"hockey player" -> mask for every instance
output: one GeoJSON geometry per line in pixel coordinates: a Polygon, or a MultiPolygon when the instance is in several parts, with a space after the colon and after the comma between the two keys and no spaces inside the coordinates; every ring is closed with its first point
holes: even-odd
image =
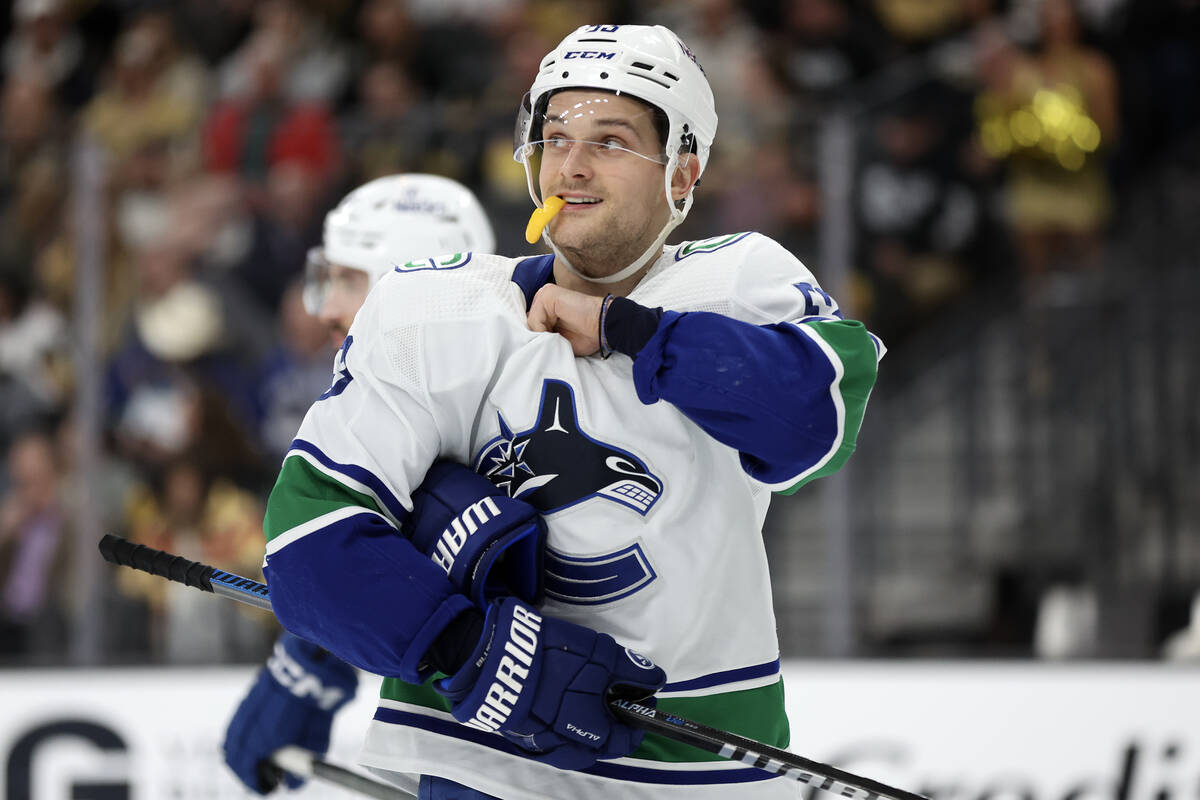
{"type": "Polygon", "coordinates": [[[379,177],[351,191],[326,216],[323,228],[323,245],[309,251],[304,279],[303,300],[306,312],[325,323],[336,345],[341,345],[370,288],[399,262],[423,256],[461,251],[490,251],[494,246],[494,232],[478,199],[466,187],[444,176],[412,173],[379,177]]]}
{"type": "MultiPolygon", "coordinates": [[[[397,263],[429,255],[477,250],[487,252],[494,248],[494,235],[481,204],[469,190],[451,179],[435,175],[409,174],[378,178],[351,191],[324,219],[323,246],[309,252],[302,295],[306,311],[324,322],[338,347],[344,341],[353,320],[372,286],[397,263]]],[[[262,794],[274,790],[285,776],[268,762],[272,752],[286,745],[298,745],[323,754],[328,748],[333,715],[356,693],[356,670],[319,647],[286,633],[277,641],[274,653],[231,719],[224,744],[225,761],[247,787],[262,794]]],[[[294,789],[302,782],[294,776],[286,776],[287,785],[294,789]]]]}
{"type": "Polygon", "coordinates": [[[608,713],[607,697],[655,693],[662,708],[784,748],[789,741],[762,528],[771,492],[789,491],[839,468],[851,454],[883,348],[859,323],[846,319],[797,258],[763,235],[738,233],[667,247],[664,240],[688,211],[718,125],[711,90],[689,49],[664,27],[598,25],[578,29],[545,58],[519,115],[515,157],[524,164],[536,210],[529,235],[543,234],[554,253],[520,260],[477,253],[412,261],[380,280],[349,331],[330,390],[306,415],[268,503],[266,574],[277,614],[287,629],[386,679],[363,752],[364,763],[398,783],[419,775],[422,798],[766,798],[793,796],[795,783],[627,728],[608,713]],[[448,461],[471,465],[496,491],[468,507],[424,501],[421,486],[448,461]],[[527,506],[537,509],[549,530],[544,547],[509,547],[527,506]]]}

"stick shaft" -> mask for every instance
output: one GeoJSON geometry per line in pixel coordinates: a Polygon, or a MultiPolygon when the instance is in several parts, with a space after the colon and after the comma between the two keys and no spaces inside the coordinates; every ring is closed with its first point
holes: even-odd
{"type": "Polygon", "coordinates": [[[616,717],[627,723],[735,761],[739,761],[775,774],[846,797],[858,800],[928,800],[921,795],[901,789],[728,732],[713,728],[664,711],[621,700],[612,700],[610,707],[616,717]]]}
{"type": "MultiPolygon", "coordinates": [[[[676,741],[812,786],[831,791],[854,800],[927,800],[923,796],[867,778],[749,739],[646,706],[615,699],[610,702],[610,708],[617,718],[628,724],[676,741]]],[[[144,571],[271,611],[268,589],[264,584],[106,534],[101,541],[100,550],[105,560],[144,571]]]]}
{"type": "Polygon", "coordinates": [[[348,789],[378,800],[412,800],[414,795],[399,788],[372,779],[353,771],[326,761],[311,751],[295,746],[288,746],[276,751],[270,759],[277,767],[302,778],[313,778],[348,789]]]}

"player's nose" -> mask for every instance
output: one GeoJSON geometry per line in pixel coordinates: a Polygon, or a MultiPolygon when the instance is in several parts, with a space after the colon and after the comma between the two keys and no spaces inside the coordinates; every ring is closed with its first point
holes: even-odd
{"type": "Polygon", "coordinates": [[[592,168],[590,148],[576,143],[570,147],[566,156],[562,159],[559,169],[560,174],[567,177],[580,178],[590,177],[592,173],[592,168]]]}

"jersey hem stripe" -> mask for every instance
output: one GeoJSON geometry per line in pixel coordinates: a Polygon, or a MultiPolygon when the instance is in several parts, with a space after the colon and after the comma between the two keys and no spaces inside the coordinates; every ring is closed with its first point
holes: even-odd
{"type": "MultiPolygon", "coordinates": [[[[698,762],[682,768],[667,769],[636,766],[616,763],[598,763],[580,771],[594,776],[641,783],[676,785],[686,785],[746,783],[779,778],[756,768],[746,768],[726,762],[698,762]]],[[[453,721],[447,722],[441,719],[385,707],[381,704],[374,716],[374,720],[382,723],[401,725],[473,743],[513,756],[529,759],[528,755],[497,734],[479,731],[453,721]]]]}
{"type": "MultiPolygon", "coordinates": [[[[631,767],[653,769],[664,771],[717,771],[741,769],[737,763],[727,760],[703,761],[664,761],[626,756],[608,762],[631,767]]],[[[449,712],[417,704],[380,697],[377,701],[377,710],[383,708],[424,718],[439,720],[448,724],[452,729],[456,726],[461,727],[449,712]]],[[[413,726],[423,730],[426,726],[413,726]]],[[[457,736],[456,732],[447,735],[457,736]]]]}
{"type": "MultiPolygon", "coordinates": [[[[775,678],[780,673],[780,660],[777,658],[771,662],[713,673],[684,681],[668,683],[659,692],[665,694],[681,694],[706,689],[718,689],[723,692],[730,691],[730,684],[748,682],[756,679],[775,678]]],[[[774,681],[767,681],[762,684],[766,685],[774,681]]]]}

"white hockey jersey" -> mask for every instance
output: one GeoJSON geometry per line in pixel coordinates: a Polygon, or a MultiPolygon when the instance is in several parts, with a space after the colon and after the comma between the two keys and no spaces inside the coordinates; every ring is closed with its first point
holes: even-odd
{"type": "MultiPolygon", "coordinates": [[[[668,247],[629,298],[645,306],[684,312],[709,311],[756,326],[780,324],[799,330],[815,363],[778,365],[823,376],[803,402],[821,404],[832,425],[795,473],[767,484],[751,476],[743,452],[716,439],[669,401],[641,402],[629,356],[576,358],[565,338],[528,330],[525,320],[528,300],[551,261],[469,254],[402,265],[373,288],[339,355],[332,387],[307,413],[267,510],[268,566],[366,515],[378,526],[400,527],[412,493],[435,458],[447,458],[469,465],[543,512],[548,528],[545,613],[591,627],[652,658],[669,676],[659,707],[782,748],[788,737],[768,569],[761,532],[771,493],[837,469],[851,450],[883,347],[857,323],[845,321],[806,268],[776,243],[758,234],[742,234],[668,247]]],[[[500,737],[457,724],[433,689],[388,678],[362,754],[365,765],[392,772],[440,775],[503,798],[768,798],[797,796],[797,784],[651,735],[631,757],[599,762],[584,772],[565,772],[518,756],[500,737]]],[[[386,565],[373,564],[356,581],[386,580],[386,565]]],[[[696,392],[738,391],[731,386],[694,387],[696,392]]],[[[673,356],[669,349],[660,356],[667,371],[673,356]]]]}

